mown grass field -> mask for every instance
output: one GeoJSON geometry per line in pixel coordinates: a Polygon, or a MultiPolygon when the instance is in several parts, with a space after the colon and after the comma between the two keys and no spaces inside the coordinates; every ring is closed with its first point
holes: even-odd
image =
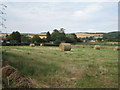
{"type": "Polygon", "coordinates": [[[23,74],[31,78],[35,84],[36,83],[41,89],[41,87],[46,88],[117,88],[118,86],[118,51],[115,51],[111,49],[107,49],[95,50],[91,48],[83,48],[73,47],[71,51],[60,51],[58,47],[50,47],[38,46],[34,47],[24,46],[3,46],[3,61],[7,61],[9,64],[17,69],[23,74]]]}

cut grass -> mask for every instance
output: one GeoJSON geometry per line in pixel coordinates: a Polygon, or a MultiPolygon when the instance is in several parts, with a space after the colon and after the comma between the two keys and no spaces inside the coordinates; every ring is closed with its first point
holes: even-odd
{"type": "Polygon", "coordinates": [[[11,65],[16,68],[22,73],[27,76],[30,77],[35,80],[40,87],[50,87],[54,88],[58,87],[63,88],[70,88],[68,87],[79,88],[117,88],[118,86],[118,52],[110,49],[107,49],[95,50],[91,48],[80,48],[76,47],[71,49],[73,50],[64,52],[65,51],[60,51],[58,47],[42,47],[36,46],[38,47],[17,46],[4,46],[3,49],[3,61],[8,61],[10,65],[11,65]]]}

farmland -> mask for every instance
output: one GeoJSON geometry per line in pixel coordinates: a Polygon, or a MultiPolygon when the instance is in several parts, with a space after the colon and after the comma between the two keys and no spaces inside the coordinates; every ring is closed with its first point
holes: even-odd
{"type": "Polygon", "coordinates": [[[60,51],[58,47],[37,46],[33,47],[25,46],[3,46],[3,62],[6,62],[17,69],[23,74],[28,77],[30,77],[33,81],[33,82],[37,84],[38,87],[43,88],[117,88],[118,86],[118,52],[111,49],[107,49],[95,50],[91,48],[85,48],[73,47],[71,51],[60,51]]]}

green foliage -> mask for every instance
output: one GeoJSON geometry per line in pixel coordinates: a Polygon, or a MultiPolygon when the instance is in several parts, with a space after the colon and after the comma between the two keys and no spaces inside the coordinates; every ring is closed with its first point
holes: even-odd
{"type": "Polygon", "coordinates": [[[76,43],[77,41],[77,36],[73,33],[74,34],[70,34],[66,35],[67,39],[66,40],[67,43],[76,43]]]}
{"type": "Polygon", "coordinates": [[[25,35],[21,35],[21,43],[30,43],[30,38],[25,35]]]}
{"type": "Polygon", "coordinates": [[[43,43],[47,42],[46,38],[42,38],[41,42],[43,43]]]}
{"type": "Polygon", "coordinates": [[[49,42],[50,42],[51,38],[51,35],[49,31],[48,30],[47,35],[46,41],[49,42]]]}
{"type": "Polygon", "coordinates": [[[64,32],[62,30],[62,32],[56,29],[55,29],[51,35],[52,42],[53,40],[55,44],[59,44],[59,43],[67,41],[66,40],[66,36],[64,32]]]}
{"type": "Polygon", "coordinates": [[[87,41],[96,39],[93,37],[95,36],[92,36],[88,37],[82,38],[82,40],[86,40],[87,41]]]}
{"type": "Polygon", "coordinates": [[[102,38],[97,38],[97,41],[102,41],[102,38]]]}
{"type": "Polygon", "coordinates": [[[33,36],[32,40],[31,38],[31,42],[37,44],[42,42],[42,39],[38,36],[34,35],[36,36],[33,36]]]}
{"type": "Polygon", "coordinates": [[[119,31],[117,32],[110,32],[103,35],[103,39],[106,41],[119,42],[120,42],[120,32],[119,31]]]}
{"type": "Polygon", "coordinates": [[[82,42],[82,39],[81,38],[77,38],[77,42],[82,42]]]}
{"type": "Polygon", "coordinates": [[[54,44],[60,44],[62,42],[58,39],[57,38],[54,42],[54,44]]]}
{"type": "Polygon", "coordinates": [[[66,29],[62,28],[59,30],[56,29],[52,31],[54,32],[51,34],[51,40],[56,44],[58,44],[62,42],[71,43],[76,43],[78,39],[77,40],[77,36],[73,33],[74,34],[67,34],[67,36],[64,32],[64,30],[66,29]]]}
{"type": "Polygon", "coordinates": [[[9,39],[10,43],[14,45],[15,44],[20,44],[21,42],[21,34],[17,31],[15,32],[11,32],[13,33],[8,36],[7,35],[7,39],[9,39]]]}

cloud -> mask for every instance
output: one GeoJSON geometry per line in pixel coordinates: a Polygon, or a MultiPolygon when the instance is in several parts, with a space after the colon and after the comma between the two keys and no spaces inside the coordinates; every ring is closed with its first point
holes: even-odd
{"type": "Polygon", "coordinates": [[[64,2],[55,3],[47,2],[31,3],[25,2],[17,3],[13,2],[15,3],[7,3],[8,7],[6,10],[7,16],[6,14],[7,23],[6,21],[7,30],[8,32],[12,32],[14,30],[19,30],[22,32],[36,32],[47,31],[51,31],[55,28],[59,29],[60,28],[62,27],[66,29],[66,32],[73,32],[92,31],[105,31],[116,30],[117,28],[117,7],[117,3],[86,3],[70,2],[72,3],[64,2]]]}
{"type": "Polygon", "coordinates": [[[73,17],[77,18],[78,20],[78,18],[81,19],[88,19],[86,20],[91,19],[97,17],[95,16],[97,13],[98,12],[103,8],[101,5],[97,4],[92,4],[94,5],[90,5],[85,8],[82,10],[78,10],[73,13],[73,17]]]}
{"type": "Polygon", "coordinates": [[[119,2],[119,0],[0,0],[3,2],[119,2]]]}

